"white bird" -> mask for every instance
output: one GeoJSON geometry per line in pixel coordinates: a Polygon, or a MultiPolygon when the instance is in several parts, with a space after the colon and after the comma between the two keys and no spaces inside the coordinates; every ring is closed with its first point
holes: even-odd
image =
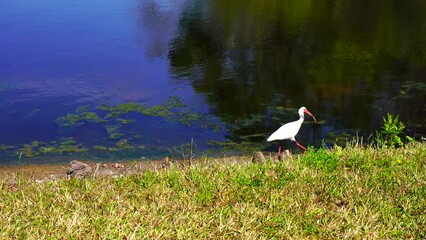
{"type": "MultiPolygon", "coordinates": [[[[300,128],[304,120],[304,113],[308,114],[309,115],[316,121],[315,117],[304,107],[301,107],[298,111],[299,116],[300,116],[299,120],[295,121],[285,124],[282,126],[271,135],[267,140],[268,142],[277,140],[281,140],[290,139],[290,140],[295,142],[297,146],[298,146],[304,150],[306,150],[306,148],[296,141],[295,137],[299,131],[300,128]]],[[[281,144],[280,144],[278,152],[279,156],[281,153],[281,144]]]]}

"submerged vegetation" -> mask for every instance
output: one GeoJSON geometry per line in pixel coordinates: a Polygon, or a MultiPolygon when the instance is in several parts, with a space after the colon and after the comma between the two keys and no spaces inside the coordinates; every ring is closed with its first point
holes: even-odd
{"type": "MultiPolygon", "coordinates": [[[[229,137],[225,140],[204,139],[207,149],[203,149],[203,153],[197,152],[201,155],[218,152],[226,154],[247,153],[267,148],[270,144],[264,143],[265,133],[253,133],[253,129],[263,125],[267,118],[277,121],[284,116],[293,115],[294,108],[284,108],[278,105],[268,107],[271,116],[263,116],[259,114],[254,114],[245,119],[240,119],[230,123],[224,124],[216,117],[210,114],[198,112],[186,105],[181,98],[172,95],[164,103],[156,106],[149,106],[144,103],[127,102],[113,106],[103,104],[96,107],[87,105],[78,107],[74,112],[57,118],[56,122],[60,128],[65,129],[70,133],[84,130],[83,126],[87,126],[104,132],[103,137],[96,139],[96,144],[91,145],[83,142],[77,137],[66,137],[56,141],[44,142],[36,140],[21,146],[1,146],[0,151],[11,156],[18,156],[19,160],[24,157],[29,158],[49,154],[71,154],[104,152],[109,154],[121,152],[127,152],[130,156],[137,151],[146,150],[145,140],[142,133],[145,127],[139,123],[151,118],[157,121],[166,121],[172,124],[178,123],[183,126],[207,129],[213,132],[224,131],[234,133],[240,133],[237,138],[229,137]]],[[[177,145],[165,147],[170,154],[183,156],[188,146],[188,140],[193,138],[188,135],[188,139],[177,145]]],[[[195,152],[189,155],[195,156],[195,152]]],[[[125,157],[120,154],[120,158],[125,157]]]]}
{"type": "MultiPolygon", "coordinates": [[[[10,155],[16,153],[20,159],[23,157],[31,158],[45,154],[60,154],[67,153],[71,154],[87,152],[91,150],[109,152],[136,151],[145,149],[141,135],[137,131],[144,128],[143,126],[135,128],[135,124],[142,120],[149,118],[156,118],[167,121],[171,123],[175,122],[190,127],[195,125],[201,128],[207,128],[214,132],[221,130],[222,126],[216,118],[208,114],[197,112],[185,105],[181,98],[175,96],[171,96],[162,104],[155,106],[149,106],[144,103],[127,102],[114,106],[103,104],[97,107],[92,107],[87,105],[78,107],[74,112],[57,118],[56,122],[60,127],[77,130],[84,125],[90,125],[96,128],[103,128],[106,136],[102,139],[98,139],[97,144],[93,146],[86,146],[76,138],[66,138],[56,141],[52,141],[47,143],[35,140],[28,144],[24,144],[21,146],[14,146],[0,145],[0,151],[10,155]]],[[[180,146],[168,146],[172,149],[180,146]]]]}
{"type": "Polygon", "coordinates": [[[190,126],[196,123],[200,125],[203,128],[209,128],[216,132],[221,128],[220,124],[214,121],[212,116],[202,113],[196,112],[192,109],[187,107],[179,97],[173,96],[167,99],[163,104],[150,107],[143,103],[130,102],[121,104],[114,106],[110,106],[104,104],[96,108],[101,112],[90,112],[88,107],[78,108],[74,114],[68,114],[57,119],[57,123],[61,126],[68,127],[77,127],[86,123],[95,123],[102,124],[108,134],[108,139],[118,139],[125,140],[128,134],[122,132],[121,130],[124,126],[135,122],[136,118],[147,117],[158,117],[170,122],[178,122],[187,126],[190,126]]]}
{"type": "Polygon", "coordinates": [[[198,159],[194,165],[181,166],[176,162],[168,169],[151,169],[139,174],[115,178],[107,177],[91,177],[84,179],[58,180],[34,184],[30,178],[17,177],[12,184],[6,179],[0,180],[0,238],[9,239],[31,238],[44,239],[48,238],[115,239],[173,239],[177,238],[188,239],[220,238],[253,239],[317,238],[332,239],[340,238],[409,239],[424,239],[426,226],[426,143],[413,142],[399,148],[376,148],[354,144],[345,148],[338,147],[331,149],[308,150],[305,155],[297,155],[278,162],[269,159],[263,164],[252,163],[243,158],[234,161],[230,159],[198,159]]]}
{"type": "MultiPolygon", "coordinates": [[[[74,114],[68,114],[57,119],[57,123],[61,126],[69,127],[70,126],[79,126],[86,123],[105,123],[109,124],[118,123],[125,125],[135,121],[134,119],[126,119],[124,115],[131,113],[138,113],[145,116],[154,117],[162,117],[168,120],[176,119],[179,120],[181,115],[197,114],[196,113],[192,113],[190,109],[184,109],[186,106],[180,98],[174,96],[169,98],[166,102],[160,105],[150,107],[143,103],[128,102],[114,106],[110,106],[104,104],[97,107],[100,113],[93,112],[89,111],[90,106],[85,106],[77,108],[74,114]]],[[[202,115],[199,112],[198,115],[202,115]]]]}
{"type": "Polygon", "coordinates": [[[63,153],[78,153],[87,152],[88,150],[87,148],[83,147],[81,143],[77,143],[74,138],[64,138],[59,140],[59,142],[53,141],[46,143],[38,141],[34,141],[30,144],[24,144],[17,152],[20,156],[31,157],[37,156],[41,154],[54,153],[62,154],[63,153]]]}

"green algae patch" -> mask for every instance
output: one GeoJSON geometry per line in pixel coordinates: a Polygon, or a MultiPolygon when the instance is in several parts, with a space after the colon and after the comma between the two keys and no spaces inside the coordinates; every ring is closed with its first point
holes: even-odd
{"type": "Polygon", "coordinates": [[[78,143],[74,138],[61,138],[58,142],[54,141],[47,143],[39,141],[34,141],[29,144],[25,144],[18,150],[17,154],[30,158],[44,154],[48,154],[53,153],[57,154],[70,153],[81,153],[86,152],[89,150],[80,143],[78,143]]]}
{"type": "Polygon", "coordinates": [[[103,151],[115,152],[118,151],[118,148],[114,147],[109,147],[96,145],[96,146],[93,147],[94,150],[103,151]]]}
{"type": "MultiPolygon", "coordinates": [[[[142,118],[158,118],[172,123],[176,122],[188,127],[196,125],[206,129],[210,129],[214,132],[221,130],[220,120],[208,114],[196,112],[194,109],[188,107],[179,96],[170,96],[164,103],[154,106],[149,106],[144,103],[129,102],[120,104],[113,106],[105,104],[96,107],[86,106],[78,107],[73,113],[57,118],[56,122],[63,127],[78,127],[88,123],[96,124],[96,126],[105,129],[106,137],[102,141],[106,140],[110,142],[107,146],[97,145],[93,147],[94,150],[111,152],[144,149],[144,145],[129,144],[127,139],[141,139],[141,134],[130,129],[142,118]],[[117,142],[114,146],[110,145],[113,141],[117,142]]],[[[50,152],[54,150],[46,148],[45,151],[50,152]]]]}
{"type": "Polygon", "coordinates": [[[131,123],[135,121],[134,119],[122,119],[120,118],[116,120],[118,123],[125,125],[131,123]]]}
{"type": "Polygon", "coordinates": [[[13,146],[9,145],[7,145],[1,144],[0,147],[0,151],[4,151],[13,149],[13,146]]]}
{"type": "Polygon", "coordinates": [[[115,124],[113,125],[106,125],[105,127],[106,131],[108,134],[108,138],[111,139],[117,139],[124,136],[120,129],[121,129],[122,125],[120,124],[115,124]]]}
{"type": "Polygon", "coordinates": [[[135,119],[123,118],[124,115],[132,113],[137,113],[146,117],[158,117],[163,118],[169,121],[174,121],[179,122],[190,127],[194,123],[201,122],[200,125],[205,128],[210,127],[214,129],[218,129],[219,125],[213,123],[210,119],[212,117],[205,114],[196,112],[192,109],[188,108],[179,97],[173,96],[167,99],[163,104],[154,106],[148,106],[144,103],[140,103],[130,102],[121,104],[114,106],[103,104],[95,108],[101,112],[90,111],[90,106],[82,106],[76,109],[74,113],[57,118],[56,122],[61,126],[65,127],[80,126],[87,122],[88,123],[104,123],[108,125],[115,123],[126,125],[135,122],[135,119]]]}
{"type": "Polygon", "coordinates": [[[82,106],[78,108],[77,108],[75,112],[76,113],[70,114],[65,115],[67,116],[59,117],[56,121],[59,125],[68,127],[71,126],[78,126],[82,125],[86,122],[92,122],[97,123],[106,121],[102,119],[101,119],[96,112],[94,112],[88,111],[89,107],[90,106],[82,106]]]}

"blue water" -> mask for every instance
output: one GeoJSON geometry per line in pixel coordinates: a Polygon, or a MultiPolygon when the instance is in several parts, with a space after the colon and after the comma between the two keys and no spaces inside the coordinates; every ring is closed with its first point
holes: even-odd
{"type": "MultiPolygon", "coordinates": [[[[56,122],[56,118],[73,112],[76,107],[83,105],[97,106],[103,104],[114,105],[130,101],[146,103],[150,105],[162,104],[169,96],[179,96],[188,104],[199,112],[208,112],[203,95],[195,93],[189,83],[175,80],[169,71],[169,66],[167,58],[168,44],[176,28],[181,3],[177,1],[166,6],[174,10],[165,16],[166,7],[161,6],[161,1],[156,1],[155,6],[162,9],[161,14],[150,13],[150,6],[138,1],[0,1],[0,107],[2,112],[0,120],[0,143],[8,145],[17,145],[29,143],[34,140],[46,142],[70,135],[84,142],[94,141],[105,133],[103,129],[88,130],[83,128],[71,134],[64,134],[56,122]]],[[[207,137],[220,138],[220,135],[207,130],[196,131],[185,138],[182,134],[186,127],[176,124],[152,125],[161,120],[155,119],[137,123],[148,127],[145,145],[161,139],[163,152],[167,152],[165,147],[188,143],[193,138],[202,139],[207,137]],[[166,126],[173,128],[165,130],[166,126]]],[[[148,149],[139,156],[150,155],[148,149]]],[[[5,162],[14,160],[6,158],[5,162]]]]}

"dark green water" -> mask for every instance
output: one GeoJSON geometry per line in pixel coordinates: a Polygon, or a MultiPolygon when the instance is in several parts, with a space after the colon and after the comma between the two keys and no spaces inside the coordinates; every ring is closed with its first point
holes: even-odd
{"type": "MultiPolygon", "coordinates": [[[[400,115],[400,119],[406,123],[409,133],[417,136],[424,135],[426,124],[426,107],[425,103],[426,87],[426,3],[422,1],[382,1],[378,3],[355,1],[235,1],[231,4],[226,1],[194,1],[186,8],[180,21],[178,34],[173,39],[169,56],[173,72],[191,82],[197,92],[206,94],[208,102],[225,121],[247,118],[252,114],[268,115],[268,107],[275,106],[294,108],[304,105],[325,122],[320,126],[316,126],[316,137],[321,139],[347,132],[370,133],[382,125],[382,118],[387,112],[400,115]]],[[[241,132],[234,132],[233,137],[239,136],[241,132]]],[[[248,128],[245,132],[249,134],[252,128],[248,128]]],[[[288,119],[295,118],[293,113],[288,119]]],[[[281,120],[287,121],[287,116],[281,120]]]]}

